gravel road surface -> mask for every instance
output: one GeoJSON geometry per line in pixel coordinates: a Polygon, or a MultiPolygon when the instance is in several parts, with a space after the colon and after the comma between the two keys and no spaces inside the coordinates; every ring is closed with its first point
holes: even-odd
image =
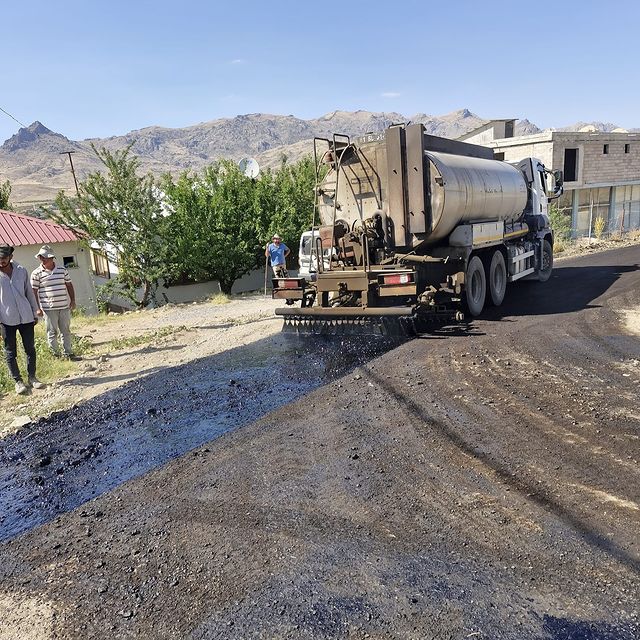
{"type": "Polygon", "coordinates": [[[640,637],[640,342],[640,249],[633,247],[563,261],[547,284],[525,283],[510,288],[505,304],[471,325],[405,342],[394,349],[368,341],[289,347],[284,342],[256,368],[252,351],[159,372],[95,399],[80,421],[70,414],[39,422],[2,445],[0,580],[0,638],[342,638],[636,640],[640,637]],[[241,361],[240,388],[214,373],[241,361]],[[78,454],[74,444],[92,436],[111,443],[78,454]],[[201,431],[207,415],[224,414],[223,422],[201,431]],[[275,363],[287,372],[264,384],[275,363]],[[126,409],[135,398],[143,401],[137,414],[126,409]],[[307,388],[298,381],[306,370],[312,381],[307,388]],[[278,402],[266,391],[284,389],[278,402]],[[153,397],[161,408],[149,414],[153,397]],[[163,444],[178,423],[169,447],[163,444]]]}

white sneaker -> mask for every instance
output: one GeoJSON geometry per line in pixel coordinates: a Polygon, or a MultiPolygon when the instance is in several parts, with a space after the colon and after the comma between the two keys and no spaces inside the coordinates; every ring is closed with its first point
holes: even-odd
{"type": "Polygon", "coordinates": [[[46,387],[46,384],[41,382],[36,378],[35,377],[29,379],[29,386],[31,386],[35,389],[42,389],[46,387]]]}
{"type": "Polygon", "coordinates": [[[23,395],[21,394],[26,394],[28,390],[27,386],[21,381],[19,381],[15,383],[15,390],[16,394],[23,395]]]}

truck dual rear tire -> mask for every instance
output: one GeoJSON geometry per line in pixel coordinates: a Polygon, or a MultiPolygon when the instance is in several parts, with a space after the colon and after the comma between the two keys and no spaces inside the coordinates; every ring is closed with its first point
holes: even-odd
{"type": "Polygon", "coordinates": [[[496,250],[493,254],[488,269],[487,275],[489,284],[488,289],[489,294],[488,298],[494,306],[500,306],[504,299],[506,293],[507,279],[507,275],[506,266],[503,254],[500,250],[496,250]]]}
{"type": "Polygon", "coordinates": [[[484,306],[486,295],[486,279],[484,266],[479,256],[475,255],[469,261],[467,268],[465,282],[465,299],[467,310],[471,316],[476,317],[481,314],[484,306]]]}

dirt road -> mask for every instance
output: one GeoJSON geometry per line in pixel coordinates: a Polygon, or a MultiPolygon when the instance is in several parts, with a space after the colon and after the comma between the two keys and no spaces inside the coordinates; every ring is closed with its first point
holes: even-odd
{"type": "Polygon", "coordinates": [[[81,420],[44,421],[1,444],[3,531],[6,540],[0,547],[0,638],[452,638],[630,640],[640,638],[640,343],[637,320],[640,307],[640,250],[633,247],[563,262],[547,284],[525,283],[509,291],[506,304],[465,329],[414,339],[380,356],[390,345],[355,344],[343,365],[336,345],[282,346],[273,359],[268,344],[261,374],[252,369],[256,354],[249,352],[239,390],[226,378],[224,388],[214,372],[227,370],[224,359],[184,365],[174,371],[178,391],[162,377],[151,388],[163,411],[128,413],[134,393],[149,394],[150,376],[95,399],[81,420]],[[245,425],[112,490],[115,485],[181,452],[179,447],[162,456],[153,447],[178,425],[177,442],[221,412],[227,426],[245,425]],[[265,376],[283,370],[273,382],[279,397],[285,375],[294,389],[304,372],[313,372],[314,382],[275,401],[264,387],[265,376]],[[79,453],[73,446],[86,437],[115,440],[79,453]],[[319,387],[338,370],[350,372],[319,387]]]}

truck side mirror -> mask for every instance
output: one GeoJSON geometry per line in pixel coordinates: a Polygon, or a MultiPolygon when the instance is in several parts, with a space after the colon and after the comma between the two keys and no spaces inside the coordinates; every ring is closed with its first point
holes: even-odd
{"type": "Polygon", "coordinates": [[[563,192],[563,182],[564,184],[563,171],[561,170],[554,170],[553,173],[555,183],[553,191],[555,196],[559,197],[563,192]]]}
{"type": "Polygon", "coordinates": [[[549,198],[554,199],[562,195],[563,191],[563,170],[555,170],[551,171],[545,170],[546,176],[546,184],[548,196],[549,198]]]}

